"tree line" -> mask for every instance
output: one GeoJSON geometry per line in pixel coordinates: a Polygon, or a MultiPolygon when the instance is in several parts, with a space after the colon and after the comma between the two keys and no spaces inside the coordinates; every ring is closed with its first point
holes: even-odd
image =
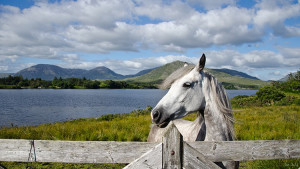
{"type": "Polygon", "coordinates": [[[70,78],[64,79],[55,77],[52,81],[47,81],[40,78],[35,78],[30,79],[24,78],[21,76],[13,76],[9,76],[4,78],[0,78],[0,89],[10,89],[33,88],[44,88],[49,89],[47,88],[58,89],[98,89],[102,88],[111,89],[134,89],[157,88],[154,84],[144,83],[130,82],[122,81],[104,80],[98,81],[100,80],[89,80],[85,78],[70,78]]]}

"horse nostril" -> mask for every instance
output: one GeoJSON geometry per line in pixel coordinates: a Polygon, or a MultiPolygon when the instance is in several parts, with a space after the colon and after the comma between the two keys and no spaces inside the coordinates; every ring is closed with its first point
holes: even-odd
{"type": "Polygon", "coordinates": [[[153,118],[156,119],[159,115],[159,111],[155,111],[153,115],[153,118]]]}
{"type": "Polygon", "coordinates": [[[153,122],[158,123],[161,117],[161,113],[157,110],[155,110],[152,115],[153,121],[153,122]]]}

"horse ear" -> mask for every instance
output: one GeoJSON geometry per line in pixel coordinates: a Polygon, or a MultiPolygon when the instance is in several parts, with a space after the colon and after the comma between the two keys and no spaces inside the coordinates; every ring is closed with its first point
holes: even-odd
{"type": "Polygon", "coordinates": [[[203,54],[199,61],[198,65],[197,66],[198,71],[200,72],[204,69],[206,60],[206,58],[205,54],[203,54]]]}

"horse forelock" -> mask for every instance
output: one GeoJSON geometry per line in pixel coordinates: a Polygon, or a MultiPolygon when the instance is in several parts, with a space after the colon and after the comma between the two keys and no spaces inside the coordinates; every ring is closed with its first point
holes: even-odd
{"type": "Polygon", "coordinates": [[[159,88],[162,89],[166,89],[170,88],[170,87],[174,82],[187,74],[193,69],[194,69],[195,66],[193,65],[189,65],[182,67],[178,69],[171,74],[164,80],[162,84],[159,85],[159,88]]]}
{"type": "Polygon", "coordinates": [[[230,101],[226,93],[226,92],[221,83],[218,83],[217,79],[209,73],[205,72],[205,76],[208,80],[208,83],[210,83],[210,90],[212,93],[213,98],[211,98],[213,102],[215,102],[218,110],[221,112],[224,117],[225,121],[231,135],[231,136],[233,140],[235,136],[234,133],[234,128],[233,124],[234,122],[233,115],[233,110],[232,112],[230,101]]]}

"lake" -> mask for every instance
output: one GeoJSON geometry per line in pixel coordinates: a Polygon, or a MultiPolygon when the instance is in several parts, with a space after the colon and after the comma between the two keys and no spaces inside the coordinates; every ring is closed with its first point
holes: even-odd
{"type": "MultiPolygon", "coordinates": [[[[15,126],[37,125],[45,123],[51,123],[59,121],[66,121],[81,118],[85,118],[98,117],[105,114],[128,113],[139,108],[144,109],[148,105],[154,107],[162,97],[166,94],[167,90],[151,89],[81,89],[33,89],[11,90],[0,89],[0,126],[11,126],[12,123],[15,126]]],[[[254,95],[257,90],[227,90],[230,99],[231,98],[238,95],[254,95]]]]}

